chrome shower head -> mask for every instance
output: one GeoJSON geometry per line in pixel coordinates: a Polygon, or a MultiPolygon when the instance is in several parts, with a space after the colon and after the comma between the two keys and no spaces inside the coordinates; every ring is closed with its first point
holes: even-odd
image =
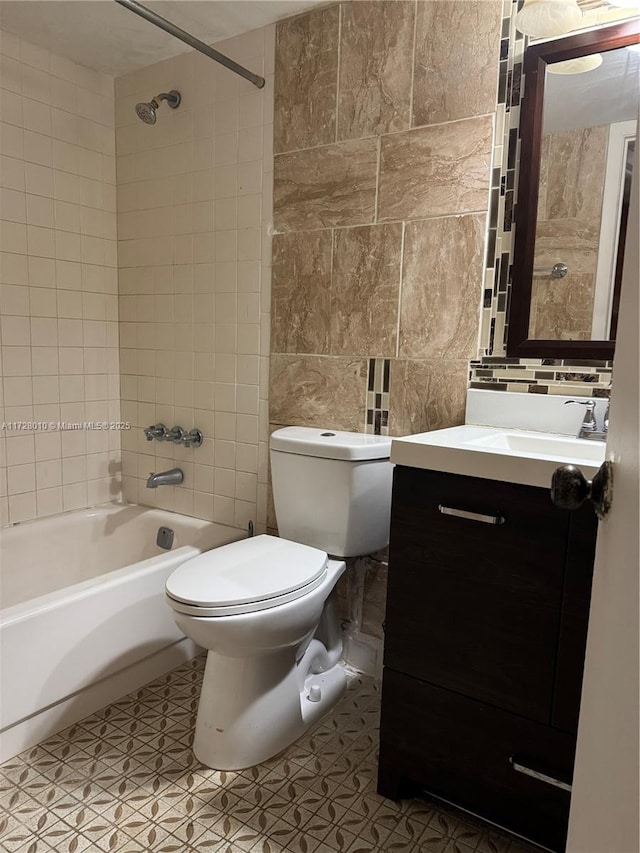
{"type": "Polygon", "coordinates": [[[170,108],[174,109],[179,106],[181,99],[180,93],[176,90],[172,90],[167,93],[160,93],[149,102],[143,102],[136,104],[135,110],[137,115],[144,123],[152,125],[156,123],[157,117],[157,111],[160,101],[167,101],[170,108]]]}
{"type": "Polygon", "coordinates": [[[156,111],[159,105],[155,99],[153,99],[149,102],[143,102],[136,104],[135,110],[137,115],[144,123],[152,125],[156,123],[157,118],[156,111]]]}

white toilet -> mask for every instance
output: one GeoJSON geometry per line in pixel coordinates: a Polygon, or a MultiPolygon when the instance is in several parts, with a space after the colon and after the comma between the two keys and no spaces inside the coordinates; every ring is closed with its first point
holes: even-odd
{"type": "Polygon", "coordinates": [[[193,746],[197,759],[214,769],[233,770],[256,765],[287,747],[336,703],[347,685],[341,662],[342,643],[333,590],[346,565],[338,558],[370,553],[388,543],[392,474],[390,438],[302,427],[287,427],[271,435],[271,459],[273,492],[280,538],[263,535],[226,545],[187,561],[168,578],[165,591],[179,628],[208,652],[193,746]]]}

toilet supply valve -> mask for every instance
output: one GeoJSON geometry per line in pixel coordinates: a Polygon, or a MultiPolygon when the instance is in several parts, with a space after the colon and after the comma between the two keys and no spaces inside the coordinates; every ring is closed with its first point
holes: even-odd
{"type": "Polygon", "coordinates": [[[308,696],[309,701],[316,703],[321,701],[322,696],[321,687],[316,684],[310,686],[308,696]]]}

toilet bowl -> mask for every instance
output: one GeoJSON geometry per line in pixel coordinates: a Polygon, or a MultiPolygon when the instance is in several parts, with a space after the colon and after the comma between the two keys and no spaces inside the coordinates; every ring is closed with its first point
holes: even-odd
{"type": "Polygon", "coordinates": [[[336,607],[335,585],[346,568],[343,560],[330,558],[319,545],[329,542],[338,552],[334,556],[349,556],[352,546],[372,550],[388,537],[392,466],[388,462],[390,439],[305,428],[285,428],[272,435],[272,464],[275,494],[289,494],[289,504],[316,510],[301,532],[299,513],[287,510],[276,517],[294,519],[295,540],[263,535],[226,545],[188,560],[168,578],[166,596],[180,630],[208,651],[192,749],[204,765],[221,770],[235,770],[261,763],[289,745],[338,701],[347,685],[341,660],[342,640],[336,607]],[[295,476],[296,463],[292,456],[301,457],[304,479],[295,476]],[[327,491],[328,462],[333,486],[327,491]]]}
{"type": "Polygon", "coordinates": [[[184,633],[208,651],[193,748],[197,758],[206,765],[218,769],[238,769],[258,764],[285,748],[338,700],[346,684],[343,668],[339,664],[342,646],[334,606],[326,604],[346,564],[328,559],[326,553],[278,538],[264,535],[228,545],[188,561],[169,578],[166,591],[178,625],[184,633]],[[327,643],[313,638],[320,628],[327,643]]]}

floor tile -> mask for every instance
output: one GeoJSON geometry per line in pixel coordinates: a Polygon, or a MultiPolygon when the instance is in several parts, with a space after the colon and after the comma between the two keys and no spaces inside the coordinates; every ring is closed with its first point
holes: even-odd
{"type": "Polygon", "coordinates": [[[536,853],[536,849],[452,808],[427,799],[390,802],[376,793],[377,754],[380,696],[379,686],[364,676],[351,677],[346,695],[332,712],[286,751],[257,767],[236,772],[214,771],[201,765],[190,751],[205,657],[199,657],[0,766],[0,849],[9,853],[251,853],[536,853]]]}

